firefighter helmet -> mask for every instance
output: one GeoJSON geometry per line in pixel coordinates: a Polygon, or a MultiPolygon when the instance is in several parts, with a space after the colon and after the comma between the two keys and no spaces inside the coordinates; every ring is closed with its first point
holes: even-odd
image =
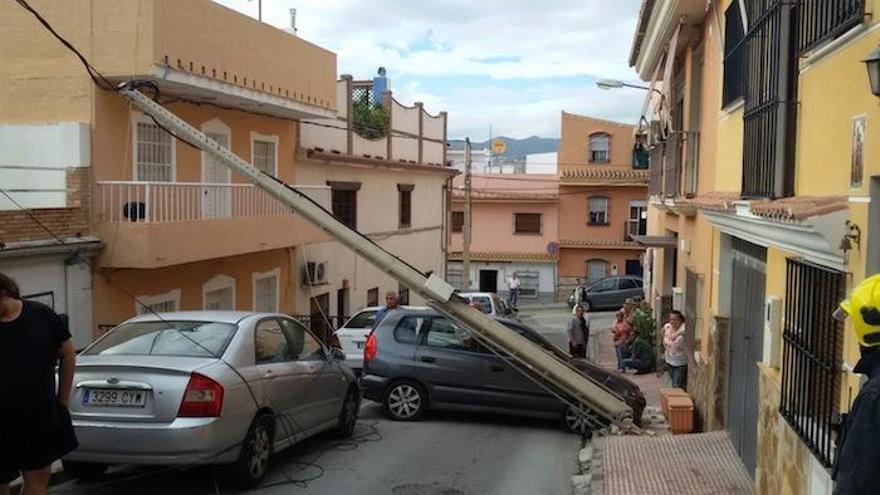
{"type": "Polygon", "coordinates": [[[860,345],[868,347],[880,346],[880,273],[866,279],[853,290],[849,298],[840,304],[840,308],[852,321],[860,345]]]}

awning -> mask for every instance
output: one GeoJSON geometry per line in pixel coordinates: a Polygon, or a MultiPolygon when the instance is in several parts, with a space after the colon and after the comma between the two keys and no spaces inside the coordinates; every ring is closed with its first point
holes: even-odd
{"type": "Polygon", "coordinates": [[[674,236],[669,235],[665,236],[637,235],[632,235],[631,238],[637,243],[647,247],[657,247],[661,248],[672,247],[677,247],[678,239],[674,236]]]}

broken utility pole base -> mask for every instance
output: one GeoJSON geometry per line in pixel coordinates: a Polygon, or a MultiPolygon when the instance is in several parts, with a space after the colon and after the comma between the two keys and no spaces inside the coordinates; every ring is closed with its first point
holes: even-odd
{"type": "Polygon", "coordinates": [[[277,179],[262,172],[184,121],[136,89],[131,82],[119,86],[119,93],[139,107],[172,134],[209,154],[219,162],[238,173],[306,219],[428,301],[430,306],[465,327],[476,339],[501,356],[535,382],[577,410],[596,427],[614,423],[628,430],[632,430],[632,409],[616,394],[530,341],[495,321],[481,311],[471,308],[460,298],[453,297],[454,289],[436,274],[428,278],[418,270],[385,250],[366,237],[337,220],[331,213],[307,196],[277,179]]]}

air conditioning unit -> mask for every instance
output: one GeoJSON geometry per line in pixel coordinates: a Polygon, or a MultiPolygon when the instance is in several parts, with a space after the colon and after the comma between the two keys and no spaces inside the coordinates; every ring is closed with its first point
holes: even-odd
{"type": "Polygon", "coordinates": [[[769,367],[780,368],[781,356],[782,313],[781,315],[782,302],[781,298],[777,296],[768,296],[765,302],[764,313],[764,325],[763,364],[769,367]]]}
{"type": "Polygon", "coordinates": [[[683,311],[684,303],[684,296],[683,289],[679,287],[672,287],[672,309],[678,311],[683,311]]]}
{"type": "Polygon", "coordinates": [[[327,283],[328,262],[307,262],[303,275],[303,286],[314,285],[321,285],[327,283]]]}

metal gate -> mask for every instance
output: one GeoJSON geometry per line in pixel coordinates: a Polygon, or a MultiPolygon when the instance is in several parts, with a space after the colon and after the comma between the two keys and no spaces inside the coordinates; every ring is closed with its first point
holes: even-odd
{"type": "Polygon", "coordinates": [[[754,477],[756,462],[758,405],[759,401],[759,379],[757,363],[762,359],[763,333],[763,318],[766,276],[766,249],[734,237],[732,243],[732,282],[727,402],[727,427],[733,444],[750,475],[754,477]]]}

